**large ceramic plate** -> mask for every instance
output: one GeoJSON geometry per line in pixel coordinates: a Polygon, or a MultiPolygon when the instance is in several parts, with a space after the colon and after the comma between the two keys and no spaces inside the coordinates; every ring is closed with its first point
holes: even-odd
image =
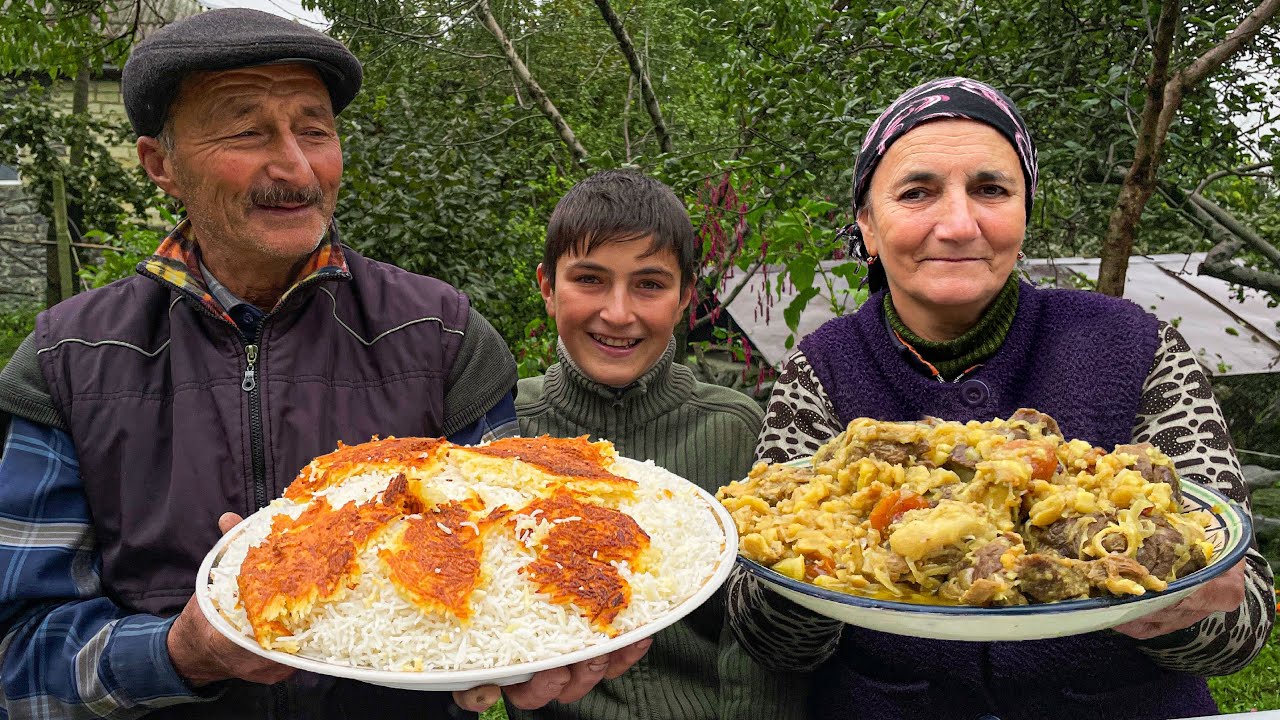
{"type": "MultiPolygon", "coordinates": [[[[1214,517],[1205,534],[1214,547],[1214,557],[1207,567],[1170,583],[1165,591],[1123,598],[1096,598],[1000,608],[930,605],[882,600],[827,590],[780,574],[743,557],[737,558],[742,567],[772,590],[817,613],[853,625],[880,631],[931,639],[981,641],[1012,641],[1061,637],[1106,629],[1137,619],[1178,602],[1201,585],[1237,564],[1249,547],[1252,530],[1251,518],[1240,506],[1211,489],[1189,482],[1182,482],[1183,510],[1204,510],[1214,517]]],[[[808,458],[788,464],[808,465],[808,458]]]]}
{"type": "MultiPolygon", "coordinates": [[[[321,674],[352,679],[381,686],[424,691],[462,690],[486,684],[507,685],[523,682],[539,671],[565,666],[603,655],[644,639],[681,619],[705,602],[725,582],[734,564],[738,542],[735,524],[723,506],[708,493],[690,484],[713,515],[723,538],[722,550],[714,571],[697,592],[653,621],[610,639],[573,652],[537,661],[499,667],[446,671],[404,672],[367,669],[329,662],[274,650],[265,650],[252,637],[241,632],[217,611],[209,593],[210,573],[227,547],[253,520],[267,512],[262,509],[227,533],[207,554],[197,574],[196,596],[201,609],[213,627],[237,645],[257,655],[291,667],[321,674]]],[[[640,463],[619,457],[618,463],[640,463]]]]}

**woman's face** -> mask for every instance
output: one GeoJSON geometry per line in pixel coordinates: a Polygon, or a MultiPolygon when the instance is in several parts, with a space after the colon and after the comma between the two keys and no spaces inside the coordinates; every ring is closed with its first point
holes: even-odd
{"type": "Polygon", "coordinates": [[[857,218],[868,250],[883,264],[894,305],[904,324],[930,341],[952,339],[971,327],[1005,284],[1014,267],[1025,233],[1025,181],[1015,149],[998,131],[983,123],[961,119],[932,121],[915,128],[892,144],[873,174],[864,204],[857,218]]]}

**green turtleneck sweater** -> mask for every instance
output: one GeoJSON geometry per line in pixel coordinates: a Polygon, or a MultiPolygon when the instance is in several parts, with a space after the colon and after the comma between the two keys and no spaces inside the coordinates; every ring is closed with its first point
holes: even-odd
{"type": "Polygon", "coordinates": [[[883,306],[887,323],[903,342],[913,348],[920,357],[934,368],[944,380],[954,380],[993,356],[1002,345],[1017,311],[1019,292],[1019,282],[1016,274],[1011,274],[1005,285],[984,311],[975,325],[959,337],[949,341],[930,341],[919,336],[904,324],[897,313],[892,301],[891,293],[885,292],[883,306]]]}
{"type": "MultiPolygon", "coordinates": [[[[628,388],[617,389],[594,382],[572,361],[562,345],[557,349],[560,362],[550,367],[545,376],[519,381],[516,406],[522,435],[580,436],[611,440],[620,455],[656,463],[713,493],[728,482],[744,477],[752,464],[756,438],[762,424],[762,410],[748,397],[730,389],[698,382],[688,368],[673,362],[674,341],[659,361],[628,388]]],[[[582,700],[566,705],[555,703],[535,712],[507,707],[512,720],[538,719],[627,720],[803,719],[807,691],[806,676],[765,672],[737,644],[728,626],[722,591],[681,621],[658,633],[643,659],[618,679],[604,681],[582,700]]]]}

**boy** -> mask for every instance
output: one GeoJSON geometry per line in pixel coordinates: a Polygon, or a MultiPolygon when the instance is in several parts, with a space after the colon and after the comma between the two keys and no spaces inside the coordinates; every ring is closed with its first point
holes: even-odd
{"type": "MultiPolygon", "coordinates": [[[[558,327],[558,362],[543,376],[519,381],[516,409],[522,435],[590,436],[612,441],[620,455],[654,462],[714,493],[720,486],[749,472],[763,412],[750,398],[728,388],[700,383],[687,367],[674,362],[674,329],[691,301],[700,252],[685,206],[666,185],[636,172],[614,170],[597,173],[574,186],[558,203],[549,222],[544,257],[536,272],[547,311],[558,327]]],[[[764,673],[736,644],[726,622],[722,593],[675,625],[657,634],[646,656],[623,676],[602,682],[582,700],[531,712],[508,708],[513,718],[712,720],[718,718],[801,718],[806,692],[801,677],[764,673]]]]}

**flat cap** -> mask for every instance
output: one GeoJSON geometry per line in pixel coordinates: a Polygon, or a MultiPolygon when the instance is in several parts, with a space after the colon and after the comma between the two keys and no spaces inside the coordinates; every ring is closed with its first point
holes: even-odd
{"type": "Polygon", "coordinates": [[[226,8],[211,10],[188,17],[161,28],[136,45],[122,72],[122,90],[127,115],[137,135],[155,136],[161,131],[170,105],[184,76],[191,71],[213,71],[293,61],[314,64],[327,86],[335,115],[347,106],[357,93],[362,82],[362,68],[358,59],[340,42],[319,31],[284,18],[253,9],[226,8]]]}

